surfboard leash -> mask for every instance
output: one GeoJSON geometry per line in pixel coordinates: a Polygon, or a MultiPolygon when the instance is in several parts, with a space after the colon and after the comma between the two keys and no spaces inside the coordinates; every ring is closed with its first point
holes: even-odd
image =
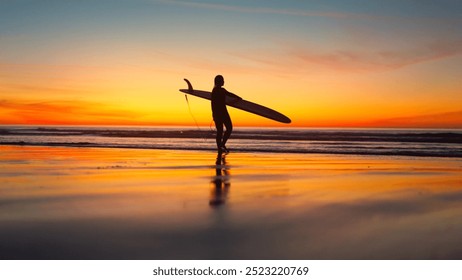
{"type": "Polygon", "coordinates": [[[188,94],[185,94],[185,98],[187,103],[189,112],[196,125],[197,128],[201,131],[200,127],[198,125],[197,121],[192,112],[189,101],[187,95],[188,94]]]}
{"type": "Polygon", "coordinates": [[[187,103],[189,112],[195,123],[197,128],[200,132],[200,133],[204,135],[205,136],[201,138],[205,141],[207,141],[207,139],[201,128],[199,126],[197,121],[192,112],[189,101],[187,95],[188,94],[185,94],[185,98],[187,103]]]}

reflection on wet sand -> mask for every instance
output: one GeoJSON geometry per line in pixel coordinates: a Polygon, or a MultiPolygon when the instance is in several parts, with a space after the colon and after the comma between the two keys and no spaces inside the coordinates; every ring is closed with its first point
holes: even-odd
{"type": "Polygon", "coordinates": [[[314,155],[255,153],[232,153],[214,163],[215,156],[212,152],[155,150],[2,146],[0,157],[0,259],[461,259],[462,211],[462,159],[394,157],[314,155]]]}
{"type": "Polygon", "coordinates": [[[215,175],[212,180],[213,185],[210,198],[209,205],[212,207],[217,207],[221,205],[225,204],[231,184],[230,181],[230,176],[229,167],[226,161],[226,154],[218,153],[215,164],[215,175]]]}

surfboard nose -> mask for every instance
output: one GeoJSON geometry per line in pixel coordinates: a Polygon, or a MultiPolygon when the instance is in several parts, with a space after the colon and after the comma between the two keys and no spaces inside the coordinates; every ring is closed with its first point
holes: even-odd
{"type": "Polygon", "coordinates": [[[291,123],[291,119],[284,115],[285,119],[281,122],[289,124],[291,123]]]}

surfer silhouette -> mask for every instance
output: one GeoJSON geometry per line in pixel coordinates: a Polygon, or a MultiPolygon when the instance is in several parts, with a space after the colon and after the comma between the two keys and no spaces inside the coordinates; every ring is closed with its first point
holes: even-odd
{"type": "Polygon", "coordinates": [[[229,151],[225,145],[228,139],[230,138],[233,128],[232,122],[226,106],[226,96],[236,99],[235,103],[236,102],[243,99],[235,94],[229,92],[223,87],[224,83],[224,79],[222,75],[217,75],[214,80],[215,85],[212,91],[211,98],[211,103],[213,119],[215,123],[216,129],[216,139],[217,149],[219,154],[223,152],[228,153],[229,151]],[[227,129],[224,133],[224,126],[227,129]]]}

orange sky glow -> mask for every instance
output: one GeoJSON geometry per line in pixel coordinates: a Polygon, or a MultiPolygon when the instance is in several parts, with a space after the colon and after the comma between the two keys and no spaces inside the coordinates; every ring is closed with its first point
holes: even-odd
{"type": "Polygon", "coordinates": [[[326,6],[288,1],[268,6],[263,2],[250,6],[240,1],[223,4],[196,1],[116,1],[116,5],[109,7],[76,2],[69,7],[58,2],[40,7],[33,13],[14,3],[4,3],[1,14],[7,24],[0,28],[0,125],[170,125],[209,126],[212,120],[209,100],[189,97],[189,109],[184,96],[178,89],[187,87],[182,78],[188,78],[196,89],[212,90],[214,75],[224,75],[226,89],[246,99],[279,111],[292,119],[290,126],[234,109],[229,110],[235,126],[334,127],[375,127],[462,128],[462,80],[462,38],[454,27],[461,23],[457,14],[443,8],[429,19],[429,7],[422,6],[411,15],[399,14],[411,7],[391,6],[383,10],[353,6],[346,8],[337,0],[326,6]],[[183,22],[173,19],[182,16],[183,22]],[[51,7],[55,12],[49,15],[51,7]]]}

